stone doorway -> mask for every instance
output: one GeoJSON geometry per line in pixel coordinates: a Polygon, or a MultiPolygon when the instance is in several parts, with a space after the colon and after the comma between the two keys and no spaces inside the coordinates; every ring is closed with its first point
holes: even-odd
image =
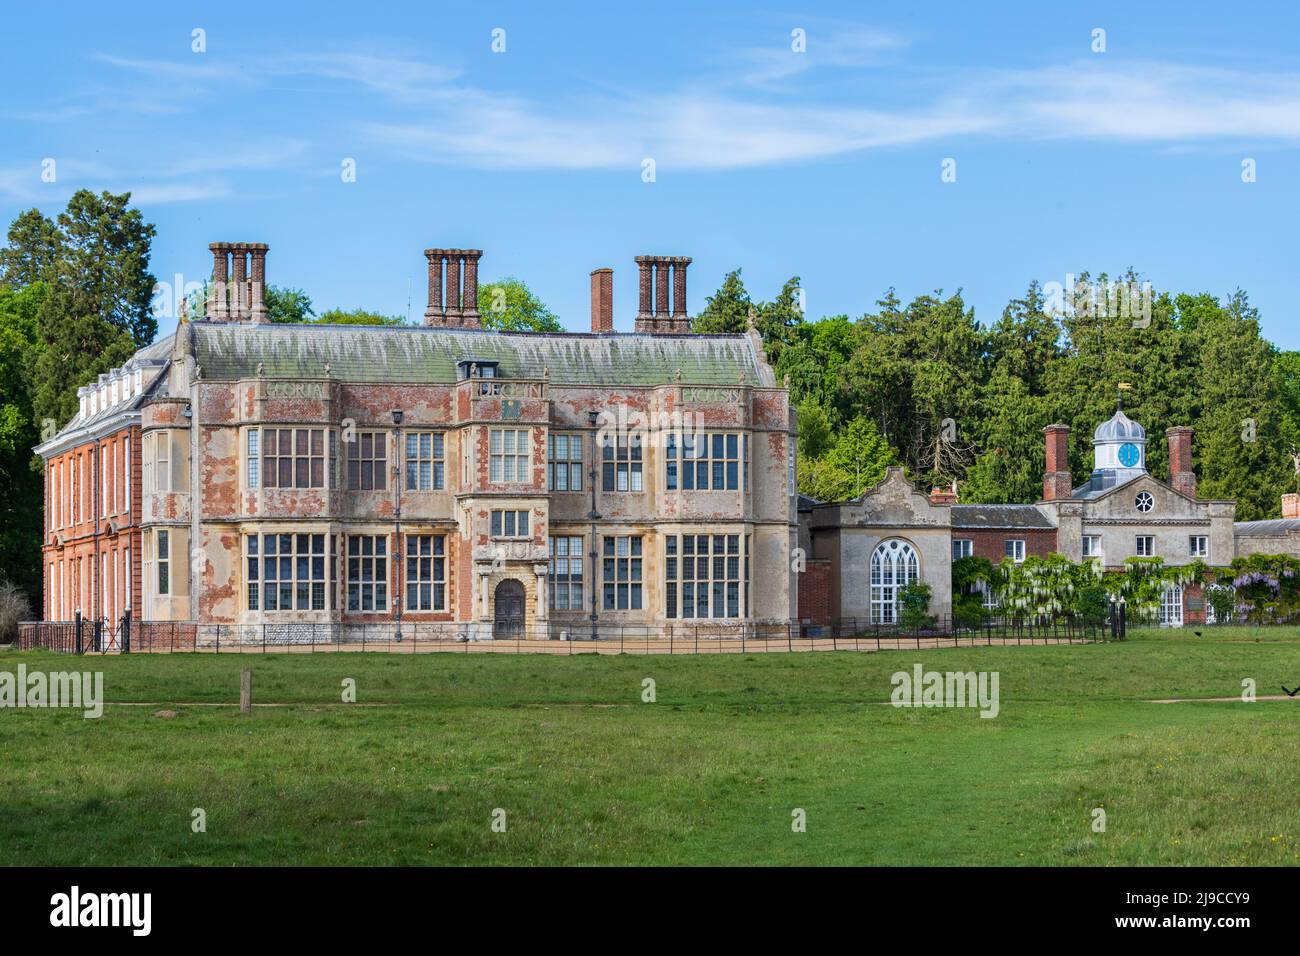
{"type": "Polygon", "coordinates": [[[518,640],[524,638],[525,608],[526,596],[523,584],[516,579],[505,579],[498,584],[494,593],[494,618],[493,635],[494,639],[518,640]]]}

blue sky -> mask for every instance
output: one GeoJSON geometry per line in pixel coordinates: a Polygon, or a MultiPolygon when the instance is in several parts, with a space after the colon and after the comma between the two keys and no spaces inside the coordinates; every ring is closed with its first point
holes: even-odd
{"type": "Polygon", "coordinates": [[[1300,69],[1294,50],[1300,12],[1285,5],[1116,4],[571,4],[329,3],[302,4],[7,4],[0,48],[0,218],[34,205],[54,215],[75,188],[130,190],[158,232],[152,269],[161,280],[201,281],[210,269],[210,240],[269,242],[268,281],[307,290],[318,307],[361,307],[397,314],[422,312],[425,246],[483,248],[482,277],[520,276],[576,331],[589,328],[589,270],[614,267],[616,328],[629,330],[636,307],[635,254],[690,255],[689,308],[696,313],[730,268],[741,267],[752,296],[770,299],[789,275],[802,277],[809,315],[862,314],[892,285],[904,299],[939,288],[962,291],[986,323],[1032,280],[1064,282],[1067,272],[1140,270],[1159,289],[1249,293],[1273,342],[1300,349],[1292,291],[1300,175],[1300,69]],[[957,182],[941,182],[941,163],[956,160],[957,182]],[[1242,182],[1242,160],[1255,160],[1258,181],[1242,182]],[[791,50],[794,29],[806,31],[806,53],[791,50]],[[195,28],[205,31],[206,53],[191,52],[195,28]],[[55,159],[56,181],[42,182],[43,160],[55,159]],[[1105,29],[1105,52],[1093,53],[1093,29],[1105,29]],[[505,52],[492,52],[493,30],[504,30],[505,52]],[[346,159],[356,161],[356,182],[340,177],[346,159]],[[644,159],[655,160],[655,182],[643,182],[644,159]]]}

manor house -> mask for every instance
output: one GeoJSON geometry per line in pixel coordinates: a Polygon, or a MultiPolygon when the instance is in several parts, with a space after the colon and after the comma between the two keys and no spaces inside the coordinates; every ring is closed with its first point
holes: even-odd
{"type": "Polygon", "coordinates": [[[212,284],[204,313],[80,391],[80,414],[38,449],[46,468],[45,618],[205,622],[254,626],[295,623],[442,625],[441,634],[465,639],[560,636],[702,624],[720,630],[791,620],[795,590],[790,558],[796,532],[794,425],[786,388],[776,381],[757,334],[691,335],[686,308],[687,257],[638,256],[639,307],[631,334],[613,331],[613,271],[592,271],[590,334],[497,332],[479,327],[477,249],[426,249],[428,294],[422,327],[270,324],[264,296],[267,246],[215,242],[212,284]]]}

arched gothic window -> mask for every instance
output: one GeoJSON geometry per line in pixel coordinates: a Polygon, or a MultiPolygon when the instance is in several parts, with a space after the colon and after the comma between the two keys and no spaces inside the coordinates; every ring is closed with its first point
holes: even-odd
{"type": "Polygon", "coordinates": [[[915,582],[919,579],[919,566],[915,549],[908,543],[900,539],[889,539],[881,543],[872,554],[870,571],[871,577],[871,619],[873,623],[886,624],[896,624],[899,618],[899,591],[907,584],[915,582]]]}

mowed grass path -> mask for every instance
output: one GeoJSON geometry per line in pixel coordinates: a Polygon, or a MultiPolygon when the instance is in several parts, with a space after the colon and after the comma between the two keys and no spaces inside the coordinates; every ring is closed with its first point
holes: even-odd
{"type": "Polygon", "coordinates": [[[0,669],[102,669],[107,700],[159,706],[110,706],[98,721],[60,710],[0,710],[0,864],[1047,864],[1293,864],[1300,860],[1300,773],[1294,759],[1300,728],[1300,701],[1154,704],[1151,699],[1238,696],[1245,676],[1256,679],[1261,696],[1300,684],[1300,630],[1206,630],[1199,639],[1188,628],[1105,645],[678,657],[573,657],[433,654],[175,655],[81,658],[41,653],[0,652],[0,669]],[[995,670],[1000,673],[1001,713],[983,720],[975,709],[898,709],[888,706],[891,674],[919,663],[929,670],[995,670]],[[256,702],[288,704],[242,716],[232,707],[186,706],[197,702],[234,703],[240,667],[252,667],[256,702]],[[362,706],[341,703],[343,679],[354,678],[362,706]],[[191,832],[193,809],[206,810],[207,833],[191,832]],[[1092,832],[1092,810],[1107,810],[1106,833],[1092,832]],[[806,811],[807,832],[791,832],[793,809],[806,811]],[[645,677],[656,680],[656,703],[640,700],[645,677]],[[505,810],[506,832],[490,827],[495,808],[505,810]]]}

